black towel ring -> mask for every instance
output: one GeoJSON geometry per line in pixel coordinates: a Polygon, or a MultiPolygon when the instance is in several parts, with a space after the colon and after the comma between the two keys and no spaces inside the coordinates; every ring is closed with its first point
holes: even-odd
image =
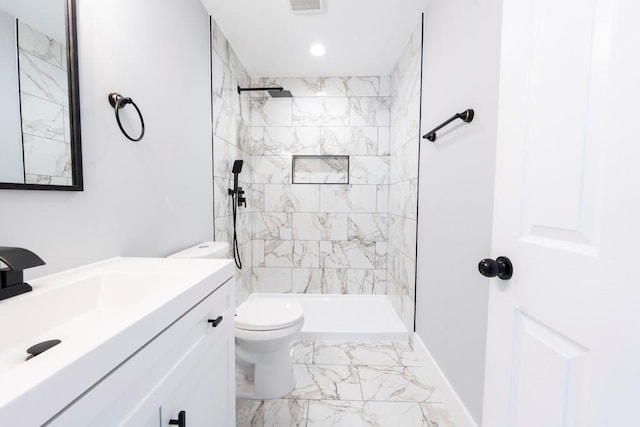
{"type": "Polygon", "coordinates": [[[145,128],[144,121],[141,111],[131,98],[122,96],[118,93],[110,93],[108,97],[109,102],[111,106],[115,109],[115,115],[117,123],[120,129],[125,136],[130,140],[135,142],[140,141],[143,137],[145,132],[145,128]],[[119,116],[119,110],[125,107],[127,104],[131,104],[136,110],[139,116],[141,124],[142,129],[139,137],[133,138],[126,132],[121,123],[119,116]]]}

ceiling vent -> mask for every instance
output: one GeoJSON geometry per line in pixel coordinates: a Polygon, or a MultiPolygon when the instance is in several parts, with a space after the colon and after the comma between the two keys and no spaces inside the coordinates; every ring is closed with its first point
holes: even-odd
{"type": "Polygon", "coordinates": [[[295,14],[308,14],[321,13],[325,11],[325,0],[289,0],[291,11],[295,14]]]}

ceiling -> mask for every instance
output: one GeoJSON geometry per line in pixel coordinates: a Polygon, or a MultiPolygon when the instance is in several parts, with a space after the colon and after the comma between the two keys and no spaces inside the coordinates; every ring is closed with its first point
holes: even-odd
{"type": "Polygon", "coordinates": [[[222,30],[250,75],[267,77],[286,76],[390,75],[402,52],[411,34],[420,22],[420,14],[425,8],[428,0],[325,0],[325,12],[318,14],[296,15],[291,12],[288,0],[201,0],[222,30]],[[326,48],[326,55],[316,58],[309,53],[309,46],[320,41],[326,48]]]}

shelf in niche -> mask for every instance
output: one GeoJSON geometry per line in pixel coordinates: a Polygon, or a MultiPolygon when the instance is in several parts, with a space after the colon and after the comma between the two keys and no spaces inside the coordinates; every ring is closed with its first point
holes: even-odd
{"type": "Polygon", "coordinates": [[[292,184],[349,184],[349,156],[313,155],[294,155],[292,158],[292,184]]]}

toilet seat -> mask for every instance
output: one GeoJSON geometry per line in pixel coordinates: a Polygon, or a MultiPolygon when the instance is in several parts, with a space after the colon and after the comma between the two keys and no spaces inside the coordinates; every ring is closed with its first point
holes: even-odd
{"type": "Polygon", "coordinates": [[[235,338],[250,342],[261,343],[275,342],[284,339],[290,339],[301,330],[305,320],[301,319],[300,321],[286,328],[270,330],[262,330],[260,331],[235,328],[235,338]]]}
{"type": "Polygon", "coordinates": [[[236,329],[240,329],[248,331],[271,331],[285,329],[297,324],[303,319],[304,315],[302,307],[296,302],[272,298],[265,298],[246,301],[239,306],[236,311],[235,324],[236,329]]]}

